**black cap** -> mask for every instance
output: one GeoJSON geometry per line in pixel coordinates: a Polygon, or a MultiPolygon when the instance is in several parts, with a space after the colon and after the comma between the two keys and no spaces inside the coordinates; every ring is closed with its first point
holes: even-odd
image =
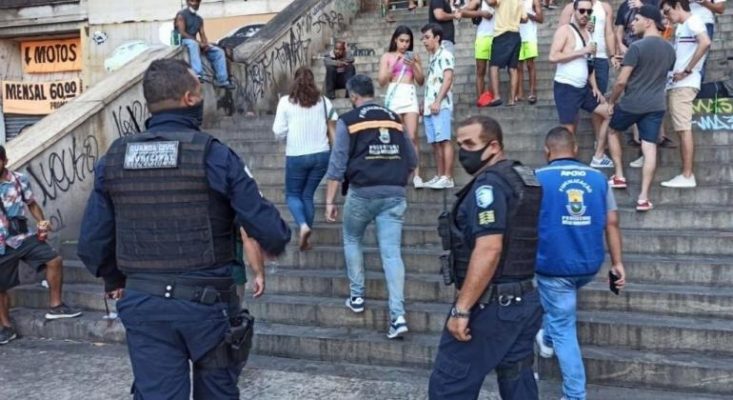
{"type": "Polygon", "coordinates": [[[662,15],[659,8],[653,6],[649,4],[645,4],[639,9],[638,14],[646,18],[650,19],[654,21],[656,25],[660,30],[663,29],[662,19],[662,15]]]}

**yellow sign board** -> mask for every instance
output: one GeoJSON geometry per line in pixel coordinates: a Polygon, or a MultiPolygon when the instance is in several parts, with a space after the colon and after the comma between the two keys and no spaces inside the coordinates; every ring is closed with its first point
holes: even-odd
{"type": "Polygon", "coordinates": [[[51,113],[81,93],[81,83],[80,79],[48,82],[24,82],[2,81],[3,112],[9,114],[17,114],[46,115],[51,113]]]}
{"type": "Polygon", "coordinates": [[[46,73],[72,71],[80,71],[82,67],[81,43],[79,38],[72,38],[68,39],[53,39],[38,41],[29,41],[21,42],[21,55],[24,72],[29,73],[46,73]]]}

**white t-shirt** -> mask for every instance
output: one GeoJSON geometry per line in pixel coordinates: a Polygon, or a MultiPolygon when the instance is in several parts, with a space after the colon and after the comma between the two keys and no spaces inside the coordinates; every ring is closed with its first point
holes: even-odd
{"type": "Polygon", "coordinates": [[[477,28],[476,37],[493,36],[495,23],[494,21],[495,9],[491,6],[486,3],[486,1],[482,0],[481,3],[481,11],[488,11],[492,14],[492,18],[488,19],[482,18],[480,23],[477,28]]]}
{"type": "MultiPolygon", "coordinates": [[[[530,19],[525,23],[521,23],[519,30],[522,42],[528,42],[537,43],[538,40],[537,35],[537,23],[530,19]]],[[[523,0],[524,9],[527,15],[531,15],[534,16],[535,14],[533,7],[533,0],[523,0]]]]}
{"type": "Polygon", "coordinates": [[[605,34],[605,26],[607,22],[607,18],[606,11],[601,1],[596,1],[593,5],[593,13],[592,15],[596,22],[595,21],[594,31],[592,35],[592,39],[597,45],[597,50],[595,56],[597,58],[607,59],[608,58],[605,34]]]}
{"type": "MultiPolygon", "coordinates": [[[[431,115],[430,107],[437,97],[441,90],[444,79],[444,71],[449,70],[454,70],[455,62],[453,54],[442,47],[434,54],[430,58],[428,72],[425,84],[424,109],[424,115],[431,115]]],[[[452,88],[451,88],[441,102],[441,109],[453,109],[453,105],[452,88]]]]}
{"type": "MultiPolygon", "coordinates": [[[[698,16],[703,23],[708,24],[714,24],[715,20],[713,12],[707,8],[701,5],[694,0],[690,0],[690,10],[692,14],[698,16]]],[[[725,0],[711,0],[712,3],[718,3],[725,2],[725,0]]]]}
{"type": "MultiPolygon", "coordinates": [[[[675,34],[674,46],[676,54],[676,61],[672,73],[681,72],[687,68],[698,46],[697,34],[707,33],[706,26],[697,16],[693,14],[683,23],[678,25],[675,34]]],[[[670,81],[668,85],[668,89],[684,87],[690,87],[700,89],[701,83],[701,70],[707,55],[706,53],[692,69],[692,73],[688,76],[680,81],[674,83],[670,81]]]]}
{"type": "Polygon", "coordinates": [[[288,96],[284,96],[279,101],[272,130],[277,138],[287,138],[286,147],[286,156],[298,156],[330,151],[327,130],[326,114],[328,119],[334,121],[338,120],[338,116],[331,102],[326,97],[321,97],[317,104],[309,108],[305,108],[291,102],[288,96]]]}

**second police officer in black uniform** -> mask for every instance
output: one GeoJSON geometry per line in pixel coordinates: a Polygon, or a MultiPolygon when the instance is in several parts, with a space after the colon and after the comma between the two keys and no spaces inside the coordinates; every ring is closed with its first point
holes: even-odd
{"type": "Polygon", "coordinates": [[[451,212],[441,215],[439,229],[445,250],[450,250],[449,256],[443,258],[444,279],[455,282],[458,294],[444,328],[429,385],[429,399],[476,399],[487,373],[496,370],[501,397],[505,400],[530,400],[539,398],[532,368],[534,338],[541,325],[542,309],[533,282],[536,255],[537,227],[542,191],[533,171],[517,162],[505,159],[503,151],[503,135],[498,122],[486,116],[476,116],[463,121],[457,129],[460,163],[473,178],[457,195],[457,200],[451,212]]]}
{"type": "Polygon", "coordinates": [[[117,139],[95,167],[95,180],[82,223],[78,248],[79,256],[91,272],[105,281],[105,290],[109,297],[118,299],[117,308],[125,329],[134,378],[132,391],[135,399],[189,399],[192,387],[194,400],[240,399],[237,382],[251,346],[252,320],[247,311],[240,311],[233,280],[235,219],[247,233],[244,239],[271,256],[282,254],[290,238],[291,232],[273,205],[263,198],[241,159],[229,148],[200,130],[203,112],[201,85],[192,70],[183,61],[166,59],[152,62],[144,75],[143,92],[152,116],[146,123],[147,132],[117,139]]]}

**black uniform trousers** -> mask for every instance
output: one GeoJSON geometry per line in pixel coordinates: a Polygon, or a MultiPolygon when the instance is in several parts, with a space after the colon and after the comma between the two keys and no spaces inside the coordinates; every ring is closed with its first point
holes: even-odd
{"type": "Polygon", "coordinates": [[[508,306],[502,306],[496,301],[486,305],[477,305],[472,309],[469,324],[471,340],[467,342],[457,341],[447,329],[443,330],[434,367],[429,384],[429,400],[466,400],[478,398],[483,381],[492,370],[496,370],[501,397],[505,400],[529,400],[538,399],[538,390],[533,371],[531,361],[534,354],[534,338],[541,326],[542,314],[538,293],[534,290],[523,295],[520,301],[512,301],[508,306]]]}

